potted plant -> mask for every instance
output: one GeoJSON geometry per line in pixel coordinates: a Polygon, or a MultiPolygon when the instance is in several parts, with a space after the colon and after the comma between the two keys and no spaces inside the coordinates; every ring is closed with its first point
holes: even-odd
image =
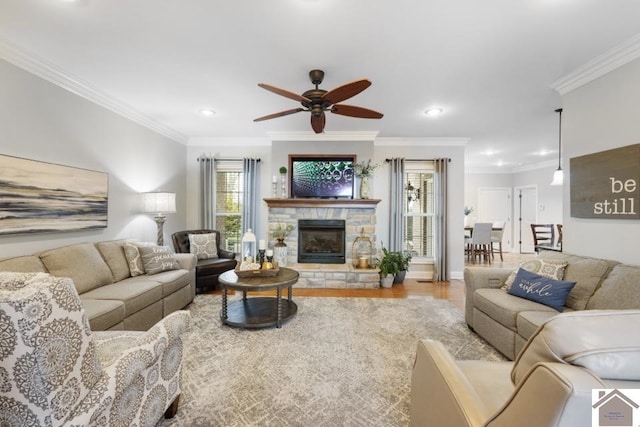
{"type": "Polygon", "coordinates": [[[386,248],[382,247],[383,257],[379,262],[378,267],[380,271],[381,283],[382,287],[388,288],[392,287],[394,278],[398,272],[400,268],[399,259],[396,252],[389,252],[386,248]]]}
{"type": "Polygon", "coordinates": [[[394,278],[393,283],[403,283],[404,280],[409,267],[409,264],[412,259],[412,255],[408,250],[403,252],[395,252],[397,259],[399,267],[399,271],[394,278]]]}

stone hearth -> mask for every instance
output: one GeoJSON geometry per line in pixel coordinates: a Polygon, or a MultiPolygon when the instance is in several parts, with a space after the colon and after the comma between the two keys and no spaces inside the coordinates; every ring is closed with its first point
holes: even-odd
{"type": "MultiPolygon", "coordinates": [[[[295,229],[284,239],[288,249],[287,266],[299,271],[301,277],[295,287],[304,288],[379,288],[379,277],[377,269],[358,269],[353,266],[352,253],[353,242],[360,234],[361,228],[375,243],[376,239],[376,206],[379,200],[368,200],[284,199],[265,199],[269,207],[268,221],[270,230],[275,229],[279,224],[283,226],[292,225],[295,229]],[[346,240],[345,245],[346,264],[305,264],[297,263],[297,228],[299,219],[345,219],[346,240]]],[[[269,241],[273,245],[273,238],[269,241]]]]}

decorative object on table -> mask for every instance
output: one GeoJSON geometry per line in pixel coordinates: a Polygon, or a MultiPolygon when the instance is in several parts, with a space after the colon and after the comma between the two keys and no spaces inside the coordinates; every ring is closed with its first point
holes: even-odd
{"type": "Polygon", "coordinates": [[[267,250],[266,253],[266,261],[263,262],[262,267],[263,270],[269,270],[273,269],[274,266],[273,261],[273,250],[267,250]]]}
{"type": "Polygon", "coordinates": [[[257,262],[259,262],[262,266],[262,264],[265,260],[266,242],[265,240],[261,239],[260,239],[258,243],[258,253],[257,262]]]}
{"type": "Polygon", "coordinates": [[[554,111],[558,113],[559,120],[558,141],[558,169],[554,173],[552,181],[549,185],[556,186],[563,185],[564,176],[563,171],[561,165],[561,145],[562,123],[562,113],[563,109],[559,108],[554,111]]]}
{"type": "MultiPolygon", "coordinates": [[[[263,266],[256,262],[250,262],[244,261],[237,266],[234,271],[238,277],[269,277],[276,276],[280,270],[280,268],[277,263],[271,262],[271,268],[262,268],[263,266]]],[[[266,264],[268,261],[265,261],[266,264]]]]}
{"type": "Polygon", "coordinates": [[[277,186],[278,184],[277,177],[275,174],[272,178],[272,196],[273,198],[277,198],[278,197],[277,186]]]}
{"type": "Polygon", "coordinates": [[[370,159],[365,162],[360,162],[355,164],[354,168],[356,176],[360,178],[360,198],[365,199],[369,199],[370,195],[370,179],[373,175],[374,170],[380,165],[371,163],[370,159]]]}
{"type": "Polygon", "coordinates": [[[398,261],[399,269],[398,273],[394,277],[393,283],[398,284],[403,283],[411,261],[413,256],[411,252],[407,251],[401,252],[396,252],[396,256],[398,261]]]}
{"type": "Polygon", "coordinates": [[[375,246],[370,238],[365,233],[363,227],[359,236],[354,241],[352,248],[352,262],[354,267],[360,269],[365,269],[372,268],[372,257],[375,252],[375,246]]]}
{"type": "Polygon", "coordinates": [[[144,194],[144,207],[143,211],[146,213],[155,213],[154,219],[155,219],[157,226],[157,244],[162,247],[164,243],[163,234],[163,225],[166,218],[164,214],[169,213],[176,213],[175,193],[165,192],[149,192],[144,194]]]}
{"type": "Polygon", "coordinates": [[[287,168],[283,166],[279,168],[279,172],[281,176],[281,198],[287,198],[287,168]]]}
{"type": "Polygon", "coordinates": [[[382,259],[379,262],[378,267],[380,271],[381,283],[382,287],[388,288],[392,287],[394,278],[400,269],[397,252],[389,252],[382,244],[381,248],[383,255],[382,259]]]}
{"type": "Polygon", "coordinates": [[[469,207],[465,206],[464,209],[464,226],[467,227],[468,225],[468,215],[474,211],[473,207],[469,207]]]}
{"type": "Polygon", "coordinates": [[[0,169],[3,181],[0,189],[3,194],[3,210],[10,211],[10,215],[0,215],[0,235],[42,232],[61,232],[103,228],[107,228],[108,174],[100,172],[25,159],[10,156],[0,155],[0,169]]]}
{"type": "Polygon", "coordinates": [[[256,238],[251,228],[249,228],[245,233],[242,238],[242,261],[253,262],[256,260],[256,238]]]}
{"type": "Polygon", "coordinates": [[[309,72],[309,77],[315,88],[306,91],[301,95],[284,89],[259,82],[258,86],[277,94],[301,103],[304,108],[299,107],[271,114],[254,119],[255,122],[281,117],[304,111],[311,112],[311,127],[316,134],[322,133],[326,122],[325,111],[345,116],[369,119],[381,119],[384,115],[376,111],[357,106],[338,104],[356,95],[368,88],[372,84],[369,80],[363,79],[350,82],[329,91],[324,90],[317,87],[322,83],[325,74],[323,70],[315,69],[309,72]]]}
{"type": "Polygon", "coordinates": [[[287,263],[287,246],[284,241],[285,239],[293,229],[294,227],[290,224],[284,227],[279,223],[272,233],[277,242],[274,246],[274,259],[281,267],[286,267],[287,263]]]}

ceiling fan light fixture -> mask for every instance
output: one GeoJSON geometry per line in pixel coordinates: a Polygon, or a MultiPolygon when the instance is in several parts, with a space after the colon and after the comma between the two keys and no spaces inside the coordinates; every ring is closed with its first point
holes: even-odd
{"type": "Polygon", "coordinates": [[[441,115],[444,111],[442,108],[429,108],[431,109],[427,109],[424,113],[427,117],[437,117],[441,115]]]}

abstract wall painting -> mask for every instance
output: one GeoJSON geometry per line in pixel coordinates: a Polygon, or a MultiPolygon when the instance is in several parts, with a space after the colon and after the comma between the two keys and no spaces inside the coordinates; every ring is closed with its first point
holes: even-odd
{"type": "Polygon", "coordinates": [[[4,155],[0,155],[0,235],[31,233],[76,231],[107,228],[108,196],[108,173],[37,161],[4,155]]]}

